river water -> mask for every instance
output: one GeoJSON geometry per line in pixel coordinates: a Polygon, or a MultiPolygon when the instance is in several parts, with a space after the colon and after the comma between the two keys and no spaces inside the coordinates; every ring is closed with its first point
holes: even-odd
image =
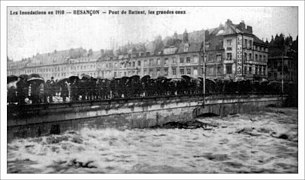
{"type": "Polygon", "coordinates": [[[278,109],[270,108],[263,112],[248,114],[238,114],[225,117],[215,117],[197,118],[201,121],[213,125],[205,130],[201,128],[195,129],[136,129],[128,130],[106,129],[92,129],[84,128],[79,131],[70,131],[60,135],[53,135],[35,138],[17,139],[8,144],[8,173],[298,173],[298,136],[297,109],[285,108],[278,109]]]}

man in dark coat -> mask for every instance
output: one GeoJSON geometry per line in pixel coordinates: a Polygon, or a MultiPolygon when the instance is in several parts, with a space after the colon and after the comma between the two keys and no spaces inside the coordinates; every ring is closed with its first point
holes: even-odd
{"type": "Polygon", "coordinates": [[[67,82],[63,82],[61,86],[61,95],[63,99],[63,102],[66,102],[66,98],[67,98],[69,94],[68,90],[68,86],[67,82]]]}
{"type": "Polygon", "coordinates": [[[17,87],[17,94],[18,104],[21,105],[25,104],[25,99],[27,96],[28,90],[27,92],[28,88],[28,85],[25,80],[26,79],[20,78],[18,82],[16,83],[17,87]]]}
{"type": "Polygon", "coordinates": [[[55,84],[54,77],[51,77],[51,80],[49,86],[50,98],[50,102],[53,102],[53,96],[55,96],[55,87],[56,89],[55,84]]]}
{"type": "Polygon", "coordinates": [[[74,80],[71,84],[71,101],[78,101],[79,97],[79,92],[78,89],[79,91],[78,85],[78,81],[74,80]]]}

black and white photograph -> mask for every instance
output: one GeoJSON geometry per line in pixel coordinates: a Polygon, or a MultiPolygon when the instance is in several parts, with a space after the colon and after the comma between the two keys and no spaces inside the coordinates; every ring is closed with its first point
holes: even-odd
{"type": "Polygon", "coordinates": [[[82,177],[87,179],[96,174],[124,175],[174,175],[195,174],[196,178],[223,174],[222,179],[238,174],[270,175],[277,175],[276,178],[302,178],[304,163],[304,116],[304,61],[304,16],[304,3],[272,2],[270,6],[260,1],[260,5],[241,3],[211,5],[200,2],[144,3],[103,3],[55,4],[6,3],[1,13],[5,15],[5,25],[1,24],[1,39],[6,39],[1,48],[1,170],[6,178],[21,178],[39,174],[41,179],[53,177],[47,175],[68,175],[74,179],[82,177]]]}

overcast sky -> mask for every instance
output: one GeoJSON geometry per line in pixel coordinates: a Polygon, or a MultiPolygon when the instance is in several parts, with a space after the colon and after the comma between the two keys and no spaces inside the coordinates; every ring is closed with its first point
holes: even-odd
{"type": "Polygon", "coordinates": [[[171,7],[120,7],[101,7],[83,8],[79,7],[69,8],[68,7],[62,8],[50,7],[46,8],[36,7],[23,7],[22,9],[14,7],[9,7],[7,12],[20,10],[25,11],[31,10],[48,11],[61,9],[68,11],[79,9],[83,10],[88,9],[106,11],[106,14],[94,15],[75,15],[71,14],[61,15],[8,15],[8,56],[15,60],[30,57],[39,53],[53,52],[55,50],[62,50],[81,47],[88,49],[93,49],[94,51],[111,47],[111,38],[115,40],[119,46],[128,42],[143,42],[152,40],[158,35],[164,36],[172,35],[175,31],[180,34],[186,29],[189,32],[202,29],[215,28],[220,24],[224,24],[227,19],[231,19],[236,25],[243,19],[246,25],[252,26],[254,34],[261,38],[270,40],[271,36],[277,33],[282,33],[286,35],[292,35],[293,39],[298,35],[298,7],[171,7]],[[152,10],[156,11],[163,10],[170,10],[174,11],[178,10],[185,11],[187,14],[180,15],[176,14],[172,15],[121,15],[112,15],[108,14],[108,10],[152,10]]]}

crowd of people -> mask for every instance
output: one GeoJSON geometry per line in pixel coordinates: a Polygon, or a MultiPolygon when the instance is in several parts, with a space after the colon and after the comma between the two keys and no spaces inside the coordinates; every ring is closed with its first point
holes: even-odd
{"type": "MultiPolygon", "coordinates": [[[[202,78],[194,78],[187,76],[183,76],[180,78],[173,78],[159,77],[154,79],[147,75],[141,78],[135,74],[135,76],[109,79],[94,78],[87,76],[80,78],[77,76],[73,76],[59,80],[54,80],[53,76],[50,80],[45,81],[38,74],[30,76],[20,76],[12,80],[8,81],[8,104],[17,104],[21,105],[26,104],[38,104],[59,102],[63,103],[67,102],[88,101],[105,100],[109,99],[128,98],[134,98],[158,96],[198,95],[203,94],[203,82],[202,78]]],[[[235,82],[231,80],[211,80],[207,79],[205,85],[205,95],[216,94],[251,94],[255,93],[268,94],[276,94],[281,93],[281,84],[277,82],[243,80],[235,82]]]]}

